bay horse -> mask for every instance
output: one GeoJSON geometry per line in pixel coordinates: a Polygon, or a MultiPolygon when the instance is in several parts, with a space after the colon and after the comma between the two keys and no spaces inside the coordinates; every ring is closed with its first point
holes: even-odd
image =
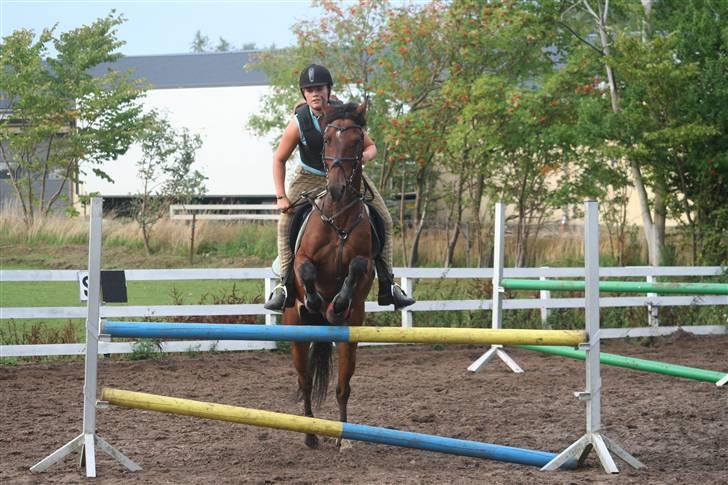
{"type": "MultiPolygon", "coordinates": [[[[372,232],[362,190],[362,157],[366,116],[366,105],[348,104],[330,106],[321,124],[324,144],[322,156],[326,175],[326,192],[321,198],[309,198],[313,208],[294,259],[295,304],[284,311],[282,323],[290,325],[362,325],[364,318],[364,307],[374,276],[372,232]]],[[[298,374],[298,396],[303,400],[305,416],[313,417],[312,402],[318,407],[326,397],[332,358],[332,344],[328,342],[291,342],[294,367],[298,374]]],[[[338,377],[336,391],[340,422],[347,422],[347,405],[351,390],[350,382],[355,370],[357,343],[337,342],[338,377]]],[[[318,448],[318,438],[312,434],[306,434],[304,443],[311,448],[318,448]]],[[[337,439],[337,446],[341,447],[341,439],[337,439]]]]}

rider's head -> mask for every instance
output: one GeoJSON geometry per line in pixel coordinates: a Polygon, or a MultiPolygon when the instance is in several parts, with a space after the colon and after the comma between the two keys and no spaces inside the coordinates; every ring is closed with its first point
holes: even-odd
{"type": "Polygon", "coordinates": [[[331,75],[327,68],[321,65],[311,64],[301,72],[299,79],[299,87],[304,98],[306,98],[305,89],[308,88],[314,88],[322,86],[326,86],[327,88],[326,99],[328,99],[331,93],[331,89],[333,84],[333,80],[331,75]]]}

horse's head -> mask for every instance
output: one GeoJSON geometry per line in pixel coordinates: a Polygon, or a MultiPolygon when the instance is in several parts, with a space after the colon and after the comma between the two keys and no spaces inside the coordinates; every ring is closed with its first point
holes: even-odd
{"type": "Polygon", "coordinates": [[[334,105],[329,108],[323,121],[323,136],[324,144],[322,156],[327,178],[327,189],[334,201],[339,201],[348,189],[358,195],[361,181],[361,171],[364,135],[364,128],[366,124],[366,104],[347,103],[343,105],[334,105]]]}

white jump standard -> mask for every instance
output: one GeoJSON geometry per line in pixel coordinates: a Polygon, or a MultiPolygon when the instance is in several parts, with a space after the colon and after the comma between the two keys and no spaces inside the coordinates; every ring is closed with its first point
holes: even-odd
{"type": "MultiPolygon", "coordinates": [[[[586,373],[586,391],[574,393],[577,398],[586,402],[586,433],[549,463],[541,470],[555,470],[571,459],[577,459],[580,465],[593,447],[605,471],[609,473],[620,472],[611,456],[610,451],[635,468],[645,468],[642,463],[613,441],[606,438],[601,432],[601,399],[599,301],[599,236],[598,203],[589,200],[585,205],[586,218],[585,223],[585,329],[589,342],[579,345],[580,349],[585,351],[586,373]]],[[[495,217],[492,324],[493,329],[502,327],[502,295],[504,291],[503,270],[504,265],[505,205],[497,202],[495,217]]],[[[518,373],[524,372],[500,346],[493,345],[489,350],[468,367],[469,371],[476,372],[496,354],[514,371],[518,373]]],[[[542,284],[541,280],[533,284],[542,284]]]]}
{"type": "Polygon", "coordinates": [[[102,222],[102,198],[91,198],[91,210],[89,236],[89,252],[88,267],[89,271],[88,308],[86,323],[86,339],[83,422],[82,433],[72,440],[30,468],[32,472],[42,472],[75,451],[81,449],[81,465],[85,464],[87,477],[96,477],[95,454],[96,446],[119,462],[131,471],[138,471],[142,468],[96,434],[96,405],[97,383],[98,337],[101,295],[101,285],[100,281],[102,236],[101,228],[102,222]]]}

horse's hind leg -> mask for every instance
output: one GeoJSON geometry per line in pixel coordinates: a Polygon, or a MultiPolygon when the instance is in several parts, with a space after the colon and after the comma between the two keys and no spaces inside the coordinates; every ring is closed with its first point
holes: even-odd
{"type": "Polygon", "coordinates": [[[326,317],[329,322],[335,324],[342,324],[347,319],[352,300],[353,293],[357,285],[365,274],[368,268],[368,259],[362,256],[355,256],[349,265],[349,272],[339,292],[334,298],[328,308],[326,313],[326,317]]]}
{"type": "Polygon", "coordinates": [[[298,266],[298,273],[304,287],[305,293],[305,306],[308,311],[312,313],[320,313],[323,302],[323,299],[316,289],[315,284],[317,272],[314,264],[310,261],[306,260],[298,266]]]}
{"type": "MultiPolygon", "coordinates": [[[[310,344],[307,342],[292,342],[291,346],[291,350],[294,366],[298,374],[298,379],[299,393],[304,403],[304,415],[308,417],[313,417],[311,396],[312,392],[312,375],[309,371],[308,367],[308,356],[310,344]]],[[[312,434],[305,434],[305,444],[310,448],[317,448],[319,443],[317,437],[312,434]]]]}

